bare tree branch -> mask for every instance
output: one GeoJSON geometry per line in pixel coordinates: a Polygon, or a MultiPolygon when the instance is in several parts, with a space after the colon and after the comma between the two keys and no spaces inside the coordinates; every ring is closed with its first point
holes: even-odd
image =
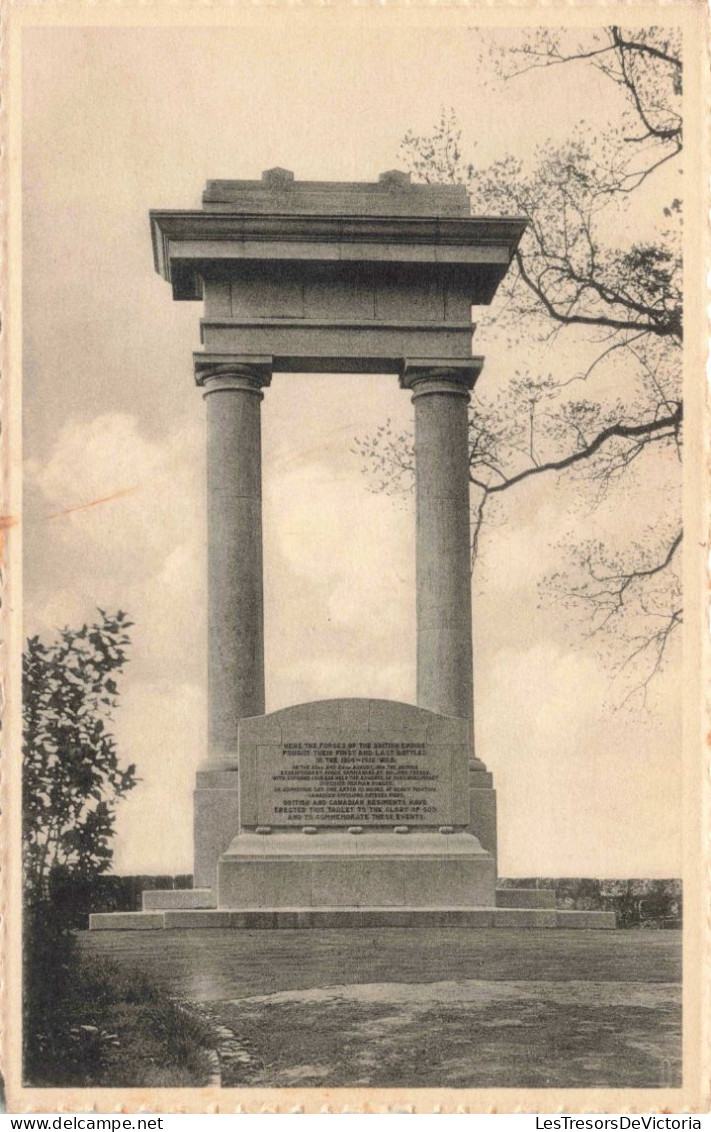
{"type": "Polygon", "coordinates": [[[473,480],[490,495],[506,490],[532,476],[552,471],[561,471],[589,458],[596,454],[606,442],[615,437],[626,439],[641,437],[649,437],[669,429],[676,431],[682,422],[683,412],[682,404],[678,404],[676,410],[668,416],[634,425],[618,423],[605,429],[587,446],[560,459],[537,464],[507,478],[503,482],[492,485],[485,485],[473,480]]]}
{"type": "MultiPolygon", "coordinates": [[[[432,135],[406,134],[401,153],[416,178],[431,183],[466,183],[477,213],[526,217],[529,226],[497,297],[497,322],[513,338],[541,344],[547,351],[562,334],[581,350],[581,362],[567,379],[514,375],[489,402],[477,393],[470,425],[470,479],[474,487],[472,555],[476,560],[484,527],[510,489],[547,473],[562,474],[575,468],[589,486],[585,499],[595,509],[614,492],[650,467],[649,460],[672,443],[679,455],[683,417],[681,390],[682,296],[681,249],[681,202],[674,197],[660,216],[656,236],[643,242],[621,241],[623,210],[634,194],[679,156],[683,142],[681,110],[682,68],[679,37],[671,28],[645,27],[626,30],[616,25],[591,32],[539,30],[500,51],[499,75],[506,80],[533,69],[574,65],[593,67],[620,90],[613,121],[583,125],[564,143],[541,145],[530,169],[512,155],[476,172],[462,155],[460,130],[454,111],[443,111],[432,135]],[[623,367],[625,393],[615,403],[611,392],[616,367],[623,367]],[[584,380],[588,398],[574,399],[570,386],[584,380]]],[[[570,544],[564,553],[583,575],[571,582],[564,569],[553,581],[558,598],[586,610],[591,634],[610,633],[612,649],[627,649],[620,670],[636,673],[636,689],[645,695],[649,680],[661,669],[682,613],[675,559],[682,540],[679,530],[661,547],[670,520],[661,511],[653,516],[646,546],[629,539],[623,550],[604,544],[586,555],[570,544]]],[[[384,490],[404,490],[411,472],[412,440],[382,436],[365,440],[360,451],[384,490]]]]}

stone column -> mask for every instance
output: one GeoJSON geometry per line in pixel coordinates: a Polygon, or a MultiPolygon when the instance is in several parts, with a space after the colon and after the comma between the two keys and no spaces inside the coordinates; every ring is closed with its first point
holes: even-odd
{"type": "Polygon", "coordinates": [[[468,417],[467,409],[474,378],[470,370],[457,371],[439,367],[418,367],[405,375],[404,384],[411,389],[415,410],[417,634],[417,705],[437,713],[469,719],[473,734],[473,678],[470,541],[468,417]]]}
{"type": "Polygon", "coordinates": [[[260,407],[263,386],[269,383],[270,375],[243,365],[223,365],[201,378],[207,409],[208,571],[208,679],[209,765],[216,768],[236,765],[238,728],[240,718],[264,714],[264,653],[260,407]]]}

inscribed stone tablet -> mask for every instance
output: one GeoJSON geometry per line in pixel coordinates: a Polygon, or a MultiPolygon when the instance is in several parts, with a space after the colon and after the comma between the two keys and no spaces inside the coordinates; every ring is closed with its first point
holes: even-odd
{"type": "Polygon", "coordinates": [[[406,705],[394,704],[390,720],[383,701],[359,701],[376,704],[379,709],[345,727],[343,715],[336,715],[334,706],[348,701],[329,701],[325,704],[301,705],[291,719],[282,713],[249,721],[240,734],[241,827],[256,825],[273,827],[416,826],[464,825],[468,822],[467,747],[458,721],[450,721],[406,705]]]}

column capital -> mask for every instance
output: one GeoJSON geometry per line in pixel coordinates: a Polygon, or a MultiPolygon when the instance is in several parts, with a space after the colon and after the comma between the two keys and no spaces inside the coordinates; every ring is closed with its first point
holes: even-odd
{"type": "Polygon", "coordinates": [[[271,382],[273,363],[272,356],[243,356],[197,353],[193,355],[196,385],[203,387],[203,396],[220,391],[235,391],[250,392],[262,396],[261,390],[271,382]]]}
{"type": "Polygon", "coordinates": [[[482,369],[484,361],[484,357],[474,357],[470,359],[456,360],[434,359],[404,359],[399,379],[401,387],[412,391],[413,399],[423,395],[438,393],[460,396],[469,399],[469,395],[482,369]]]}

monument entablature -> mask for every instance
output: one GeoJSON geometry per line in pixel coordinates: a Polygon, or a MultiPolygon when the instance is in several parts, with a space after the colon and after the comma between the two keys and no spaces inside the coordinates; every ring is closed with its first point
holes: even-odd
{"type": "MultiPolygon", "coordinates": [[[[523,220],[471,217],[465,187],[411,184],[409,175],[390,171],[376,183],[298,182],[287,170],[271,170],[259,181],[209,181],[201,211],[151,211],[155,268],[172,286],[174,299],[206,301],[200,332],[206,354],[221,364],[226,355],[248,362],[268,355],[274,372],[341,372],[402,373],[408,359],[464,360],[471,357],[471,306],[489,303],[507,270],[525,226],[523,220]]],[[[196,375],[200,381],[206,358],[196,354],[196,375]]]]}

